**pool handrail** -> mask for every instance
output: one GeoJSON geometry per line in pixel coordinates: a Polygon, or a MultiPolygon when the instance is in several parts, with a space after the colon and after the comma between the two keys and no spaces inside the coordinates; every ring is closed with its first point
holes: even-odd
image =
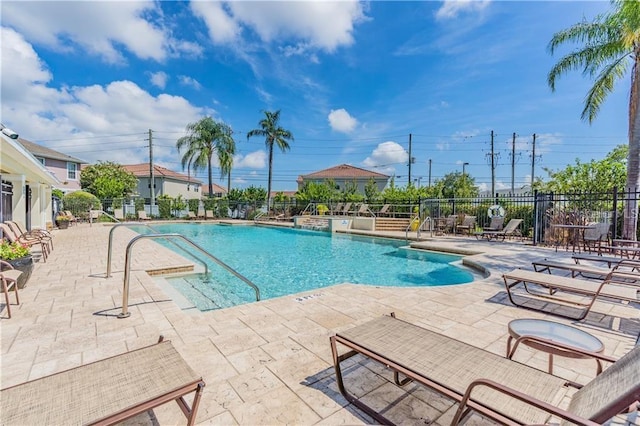
{"type": "Polygon", "coordinates": [[[423,227],[426,223],[427,222],[429,222],[429,228],[431,238],[433,235],[433,222],[430,216],[427,216],[422,222],[419,226],[417,230],[417,238],[420,239],[420,235],[423,227]]]}
{"type": "Polygon", "coordinates": [[[256,301],[260,301],[260,291],[258,287],[247,278],[242,275],[221,260],[211,254],[194,242],[181,234],[173,233],[166,233],[164,234],[145,234],[134,237],[127,245],[125,259],[125,267],[123,287],[123,299],[122,312],[117,317],[121,319],[129,317],[131,314],[128,310],[129,282],[130,281],[131,255],[134,244],[143,239],[149,238],[150,239],[163,238],[167,239],[172,238],[178,238],[189,244],[193,247],[199,250],[236,277],[243,281],[255,291],[256,295],[256,301]]]}
{"type": "MultiPolygon", "coordinates": [[[[111,276],[112,244],[113,242],[113,234],[116,228],[123,226],[143,226],[150,229],[154,234],[159,232],[148,224],[140,223],[119,223],[115,225],[114,224],[109,233],[108,246],[107,265],[106,278],[112,277],[111,276]]],[[[179,245],[176,242],[169,240],[174,246],[198,261],[203,265],[205,270],[205,274],[208,274],[208,267],[207,262],[203,260],[179,245]]]]}

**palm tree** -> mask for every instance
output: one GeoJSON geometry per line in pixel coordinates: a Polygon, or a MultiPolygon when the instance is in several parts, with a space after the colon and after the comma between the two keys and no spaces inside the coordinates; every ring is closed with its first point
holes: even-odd
{"type": "MultiPolygon", "coordinates": [[[[555,34],[549,44],[549,51],[553,54],[558,47],[566,43],[578,43],[584,46],[561,58],[548,74],[548,85],[555,91],[556,78],[571,70],[581,70],[584,74],[596,79],[587,95],[581,117],[591,123],[597,115],[603,102],[612,91],[616,82],[626,76],[630,67],[631,83],[629,106],[629,121],[628,138],[629,150],[627,166],[626,192],[635,193],[640,186],[640,1],[611,0],[613,11],[596,17],[593,22],[582,22],[555,34]]],[[[626,239],[636,239],[638,203],[634,193],[625,202],[623,234],[626,239]]]]}
{"type": "Polygon", "coordinates": [[[273,150],[276,144],[282,152],[286,152],[290,147],[287,141],[289,140],[293,141],[294,138],[291,132],[279,126],[280,110],[274,112],[264,111],[265,117],[259,123],[261,128],[252,130],[247,133],[247,139],[253,136],[260,136],[265,137],[265,144],[269,152],[268,186],[267,191],[267,208],[269,211],[270,205],[270,200],[272,176],[273,150]]]}
{"type": "Polygon", "coordinates": [[[185,151],[181,160],[182,169],[186,167],[195,171],[207,168],[208,176],[209,195],[213,194],[212,161],[215,152],[218,158],[221,169],[221,175],[230,171],[235,151],[235,144],[230,126],[222,122],[216,122],[212,117],[205,117],[194,123],[189,123],[186,127],[187,135],[178,139],[176,146],[179,152],[184,149],[185,151]]]}

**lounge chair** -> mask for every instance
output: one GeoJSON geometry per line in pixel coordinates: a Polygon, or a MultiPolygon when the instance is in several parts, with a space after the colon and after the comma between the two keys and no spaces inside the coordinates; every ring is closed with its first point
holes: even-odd
{"type": "Polygon", "coordinates": [[[361,216],[369,213],[370,211],[368,204],[364,203],[362,203],[357,211],[352,212],[348,212],[348,213],[352,213],[356,216],[361,216]]]}
{"type": "Polygon", "coordinates": [[[205,219],[205,215],[206,213],[204,209],[205,208],[198,208],[197,213],[197,218],[201,219],[205,219]]]}
{"type": "Polygon", "coordinates": [[[42,240],[47,244],[49,254],[53,249],[53,238],[52,234],[48,231],[43,229],[33,229],[29,232],[16,221],[5,221],[6,224],[13,230],[14,234],[21,238],[30,239],[38,239],[42,240]]]}
{"type": "Polygon", "coordinates": [[[582,309],[578,311],[578,315],[569,315],[559,311],[546,312],[572,319],[580,320],[586,317],[598,297],[605,297],[625,301],[640,302],[638,295],[640,288],[637,284],[626,282],[624,276],[617,277],[613,271],[602,281],[586,280],[568,277],[551,275],[543,272],[538,272],[518,269],[503,274],[505,286],[509,300],[516,306],[532,310],[544,311],[545,306],[540,306],[536,304],[525,303],[531,299],[552,301],[561,305],[570,305],[582,309]],[[519,294],[514,299],[513,288],[521,284],[527,294],[519,294]],[[565,296],[565,293],[586,297],[586,302],[565,296]],[[548,292],[538,291],[533,291],[529,288],[530,284],[548,290],[548,292]]]}
{"type": "Polygon", "coordinates": [[[577,265],[582,261],[586,261],[602,263],[606,263],[609,268],[619,263],[622,259],[621,257],[605,256],[596,255],[578,254],[574,254],[572,257],[577,265]]]}
{"type": "Polygon", "coordinates": [[[205,213],[205,219],[214,219],[214,215],[213,210],[206,210],[205,213]]]}
{"type": "Polygon", "coordinates": [[[48,242],[40,238],[33,238],[31,237],[27,238],[20,236],[16,235],[14,231],[5,223],[0,223],[0,230],[3,237],[12,243],[15,242],[31,247],[40,245],[41,249],[41,253],[43,261],[46,262],[48,254],[49,247],[48,242]]]}
{"type": "Polygon", "coordinates": [[[545,259],[531,262],[533,267],[536,272],[547,272],[550,274],[556,269],[570,273],[572,278],[580,276],[585,278],[598,279],[602,280],[607,278],[613,271],[617,271],[616,277],[624,279],[626,281],[640,281],[640,276],[637,272],[640,268],[640,261],[628,260],[624,259],[616,264],[612,269],[579,264],[554,261],[545,259]],[[632,269],[626,272],[621,269],[625,267],[632,269]]]}
{"type": "Polygon", "coordinates": [[[382,424],[392,424],[390,420],[348,392],[343,379],[340,363],[355,354],[361,354],[392,369],[396,384],[403,385],[413,380],[455,401],[459,406],[451,424],[458,424],[473,411],[504,424],[542,424],[551,416],[580,424],[601,424],[621,412],[625,411],[640,398],[640,347],[636,347],[616,362],[612,357],[588,353],[598,359],[614,363],[584,387],[577,384],[454,339],[389,316],[383,316],[351,329],[338,333],[330,338],[338,388],[347,400],[382,424]],[[566,409],[557,408],[560,400],[569,395],[569,387],[578,387],[566,409]],[[348,353],[338,354],[337,344],[350,348],[348,353]],[[400,374],[407,377],[400,381],[400,374]]]}
{"type": "Polygon", "coordinates": [[[348,215],[350,211],[352,204],[351,202],[346,202],[344,206],[342,211],[341,214],[346,215],[348,215]]]}
{"type": "Polygon", "coordinates": [[[466,215],[461,223],[461,224],[456,226],[456,232],[463,233],[467,233],[467,235],[471,235],[471,231],[475,229],[476,221],[476,216],[470,216],[466,215]]]}
{"type": "Polygon", "coordinates": [[[71,212],[71,211],[66,210],[68,211],[63,211],[63,214],[69,218],[70,225],[75,223],[77,226],[78,220],[71,212]]]}
{"type": "Polygon", "coordinates": [[[187,214],[187,219],[192,220],[193,220],[197,219],[197,217],[194,212],[190,211],[188,211],[187,214]]]}
{"type": "Polygon", "coordinates": [[[124,211],[122,208],[115,208],[114,211],[114,216],[116,220],[123,221],[125,220],[124,211]]]}
{"type": "Polygon", "coordinates": [[[142,210],[138,210],[137,213],[138,219],[142,221],[151,220],[151,219],[148,215],[147,217],[146,211],[142,210]]]}
{"type": "Polygon", "coordinates": [[[521,237],[521,233],[519,227],[523,221],[522,219],[511,219],[503,229],[499,231],[490,231],[484,230],[475,234],[477,239],[485,238],[490,241],[491,240],[500,238],[502,242],[507,237],[511,237],[516,236],[521,237]]]}
{"type": "Polygon", "coordinates": [[[503,216],[495,216],[491,218],[491,220],[489,226],[483,228],[484,231],[500,231],[503,229],[505,217],[503,216]]]}
{"type": "Polygon", "coordinates": [[[2,288],[2,292],[4,293],[5,297],[8,318],[11,318],[10,302],[9,295],[9,290],[13,288],[15,294],[16,300],[16,304],[19,305],[18,287],[17,282],[18,278],[22,273],[21,271],[14,269],[12,265],[6,261],[0,260],[0,280],[2,288]]]}
{"type": "Polygon", "coordinates": [[[175,400],[186,417],[188,426],[194,424],[201,395],[205,383],[186,363],[169,341],[163,341],[157,344],[125,353],[1,390],[0,395],[2,402],[2,424],[60,425],[65,424],[115,424],[166,403],[175,400]],[[195,391],[190,408],[183,397],[195,391]]]}
{"type": "Polygon", "coordinates": [[[377,216],[389,216],[391,213],[390,208],[391,210],[391,205],[389,204],[385,204],[380,208],[381,209],[374,214],[377,216]]]}

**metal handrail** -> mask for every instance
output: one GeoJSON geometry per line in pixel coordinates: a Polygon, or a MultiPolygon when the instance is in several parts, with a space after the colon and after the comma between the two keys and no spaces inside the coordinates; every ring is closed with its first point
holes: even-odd
{"type": "Polygon", "coordinates": [[[263,216],[267,214],[266,212],[259,212],[254,218],[254,222],[256,222],[263,216]]]}
{"type": "Polygon", "coordinates": [[[219,265],[251,287],[256,292],[256,301],[260,301],[260,290],[256,285],[225,263],[208,252],[191,240],[180,234],[172,233],[166,234],[153,234],[139,235],[133,238],[127,245],[125,259],[125,269],[123,287],[123,301],[122,312],[116,317],[121,318],[128,318],[131,314],[128,310],[129,282],[130,281],[131,255],[134,244],[142,239],[151,238],[149,239],[164,238],[178,238],[189,244],[203,253],[219,265]]]}
{"type": "MultiPolygon", "coordinates": [[[[150,229],[155,235],[159,232],[152,227],[146,224],[142,223],[119,223],[115,225],[114,224],[109,233],[108,248],[106,277],[108,278],[111,277],[111,265],[112,255],[113,235],[116,228],[124,226],[144,226],[150,229]]],[[[174,246],[198,261],[203,265],[206,273],[208,273],[208,266],[206,262],[202,259],[196,256],[185,248],[177,244],[175,241],[169,240],[174,246]]]]}
{"type": "Polygon", "coordinates": [[[410,231],[412,225],[415,221],[420,219],[419,215],[415,215],[411,220],[405,231],[405,238],[408,242],[408,237],[409,229],[410,231]]]}
{"type": "Polygon", "coordinates": [[[433,234],[433,222],[430,216],[427,216],[420,225],[417,230],[417,237],[419,240],[421,232],[421,231],[426,222],[428,221],[430,226],[429,227],[430,235],[432,238],[433,234]]]}

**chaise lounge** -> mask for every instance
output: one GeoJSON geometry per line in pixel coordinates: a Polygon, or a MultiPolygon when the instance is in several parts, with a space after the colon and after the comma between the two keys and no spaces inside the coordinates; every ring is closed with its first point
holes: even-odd
{"type": "Polygon", "coordinates": [[[437,333],[389,316],[384,316],[330,337],[338,388],[348,401],[383,424],[393,424],[391,420],[370,407],[346,390],[340,363],[353,355],[360,354],[389,367],[393,371],[396,384],[401,385],[414,381],[430,388],[455,401],[459,405],[452,424],[457,424],[473,411],[504,424],[540,424],[546,422],[551,416],[578,424],[601,424],[623,411],[640,399],[640,347],[636,347],[619,360],[598,354],[589,355],[614,363],[584,387],[580,385],[437,333]],[[571,396],[571,401],[566,409],[557,408],[560,400],[567,395],[569,387],[580,388],[571,396]],[[349,348],[349,352],[338,354],[338,344],[349,348]],[[407,377],[400,381],[400,374],[407,377]]]}
{"type": "Polygon", "coordinates": [[[162,341],[162,336],[157,344],[125,353],[1,390],[0,397],[2,404],[2,424],[56,425],[69,424],[97,424],[104,425],[118,423],[166,403],[175,400],[186,417],[188,426],[194,424],[204,382],[186,363],[169,341],[162,341]],[[195,391],[190,408],[183,397],[195,391]]]}
{"type": "Polygon", "coordinates": [[[485,238],[489,241],[500,238],[503,242],[506,237],[521,236],[521,231],[520,233],[519,227],[523,220],[521,219],[511,219],[503,229],[499,231],[485,230],[481,232],[475,234],[477,239],[485,238]]]}
{"type": "Polygon", "coordinates": [[[619,274],[615,271],[610,272],[604,280],[598,281],[551,275],[547,273],[517,269],[504,273],[503,277],[509,300],[516,306],[527,309],[540,311],[544,308],[526,302],[532,299],[552,301],[561,305],[569,305],[581,309],[578,315],[567,315],[557,311],[548,313],[576,320],[580,320],[585,318],[598,298],[603,297],[626,301],[639,302],[640,285],[628,282],[628,273],[619,274]],[[515,295],[512,290],[518,285],[522,285],[526,293],[515,295]],[[534,287],[540,287],[543,291],[535,291],[534,287]],[[580,298],[570,297],[573,296],[583,296],[584,301],[580,298]]]}

